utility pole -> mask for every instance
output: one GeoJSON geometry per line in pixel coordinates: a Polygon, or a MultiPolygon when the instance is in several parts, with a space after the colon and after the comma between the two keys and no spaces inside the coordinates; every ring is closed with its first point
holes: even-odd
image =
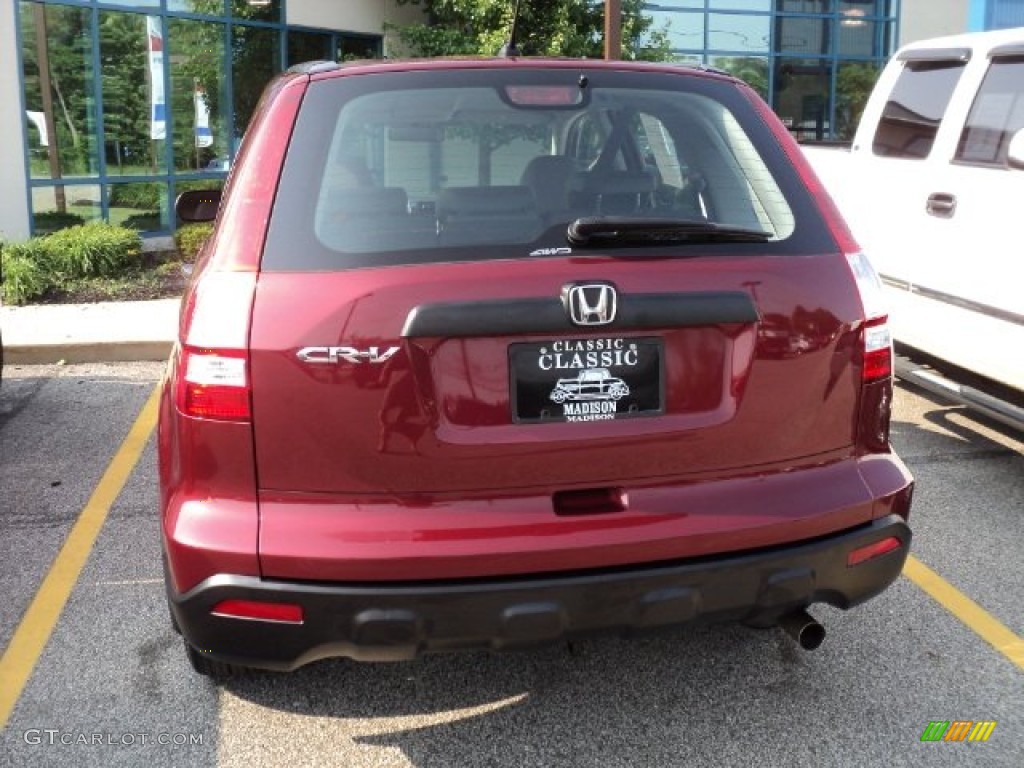
{"type": "Polygon", "coordinates": [[[604,59],[613,60],[621,58],[621,25],[622,21],[621,0],[605,0],[605,52],[604,59]]]}
{"type": "MultiPolygon", "coordinates": [[[[58,180],[62,178],[58,137],[54,112],[51,71],[49,61],[45,7],[38,3],[32,5],[35,28],[37,60],[39,71],[41,96],[47,136],[47,152],[51,179],[58,180]]],[[[59,184],[54,187],[56,211],[66,213],[65,185],[59,184]]]]}

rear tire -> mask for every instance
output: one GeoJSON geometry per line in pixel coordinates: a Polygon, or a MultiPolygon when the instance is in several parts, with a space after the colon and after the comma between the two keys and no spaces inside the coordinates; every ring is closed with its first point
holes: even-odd
{"type": "Polygon", "coordinates": [[[207,654],[200,651],[191,646],[188,641],[183,639],[186,654],[194,671],[199,674],[217,681],[240,677],[246,675],[249,670],[245,667],[215,660],[207,654]]]}

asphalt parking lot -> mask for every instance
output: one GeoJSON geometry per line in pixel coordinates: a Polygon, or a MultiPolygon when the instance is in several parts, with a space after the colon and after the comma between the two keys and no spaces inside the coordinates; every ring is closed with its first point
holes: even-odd
{"type": "Polygon", "coordinates": [[[783,633],[732,626],[689,628],[630,640],[605,638],[527,652],[428,657],[411,663],[362,665],[340,661],[321,662],[291,675],[262,674],[218,688],[191,673],[167,617],[162,591],[152,410],[145,407],[163,367],[147,364],[7,367],[0,392],[0,628],[0,766],[568,766],[1022,766],[1024,758],[1024,438],[980,421],[962,409],[907,389],[898,389],[892,438],[917,480],[912,568],[884,595],[848,613],[822,607],[813,611],[829,632],[823,646],[812,654],[801,651],[783,633]],[[995,721],[986,742],[921,742],[931,721],[995,721]]]}

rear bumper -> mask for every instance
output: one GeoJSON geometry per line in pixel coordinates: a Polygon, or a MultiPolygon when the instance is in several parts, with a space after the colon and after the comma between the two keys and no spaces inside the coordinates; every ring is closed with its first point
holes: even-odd
{"type": "Polygon", "coordinates": [[[410,659],[423,652],[524,647],[600,631],[632,632],[700,620],[770,623],[789,612],[821,601],[845,610],[878,594],[899,576],[909,550],[911,531],[902,517],[893,513],[858,528],[796,545],[678,563],[541,577],[410,584],[309,584],[227,575],[210,577],[184,595],[169,594],[172,611],[187,641],[217,660],[259,668],[290,670],[318,659],[339,656],[368,661],[410,659]],[[227,598],[301,604],[305,620],[299,625],[211,616],[211,608],[227,598]],[[853,550],[893,535],[903,544],[900,548],[850,568],[846,556],[853,550]]]}

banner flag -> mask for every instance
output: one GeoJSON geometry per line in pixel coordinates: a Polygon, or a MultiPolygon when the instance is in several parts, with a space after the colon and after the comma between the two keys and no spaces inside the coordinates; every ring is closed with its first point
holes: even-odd
{"type": "Polygon", "coordinates": [[[202,86],[196,82],[194,90],[195,114],[195,144],[197,148],[204,148],[213,145],[213,138],[209,123],[209,111],[204,90],[202,86]]]}
{"type": "Polygon", "coordinates": [[[163,41],[160,16],[146,16],[148,58],[151,101],[151,140],[166,140],[166,106],[164,85],[163,41]]]}

